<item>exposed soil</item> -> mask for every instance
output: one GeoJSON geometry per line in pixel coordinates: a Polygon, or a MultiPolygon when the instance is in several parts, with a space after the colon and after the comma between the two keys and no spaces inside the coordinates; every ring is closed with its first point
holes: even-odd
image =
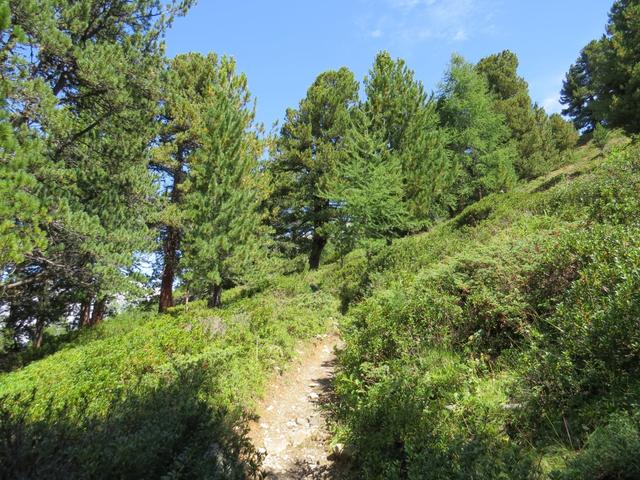
{"type": "Polygon", "coordinates": [[[259,451],[265,455],[262,470],[264,479],[292,480],[307,479],[335,479],[339,477],[341,455],[339,449],[330,450],[330,437],[325,420],[326,405],[332,400],[331,382],[335,366],[335,349],[340,346],[339,336],[333,334],[318,336],[314,343],[299,353],[297,360],[280,376],[275,379],[269,387],[262,403],[258,409],[259,419],[251,426],[250,437],[259,451]]]}

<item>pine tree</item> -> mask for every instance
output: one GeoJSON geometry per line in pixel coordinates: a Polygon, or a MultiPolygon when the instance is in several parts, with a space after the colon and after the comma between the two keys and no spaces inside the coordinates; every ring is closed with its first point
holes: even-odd
{"type": "Polygon", "coordinates": [[[373,66],[364,82],[367,97],[363,106],[372,128],[385,142],[388,149],[400,162],[403,179],[403,198],[412,217],[412,229],[420,229],[442,215],[446,202],[444,194],[451,180],[451,162],[446,149],[446,134],[439,124],[440,120],[433,99],[427,95],[421,82],[415,80],[413,71],[409,69],[403,59],[393,60],[388,52],[381,52],[376,56],[373,66]]]}
{"type": "MultiPolygon", "coordinates": [[[[46,221],[46,212],[42,209],[40,201],[35,192],[38,183],[33,173],[34,166],[42,160],[41,143],[22,128],[17,135],[10,122],[10,114],[6,99],[15,94],[16,82],[9,79],[5,61],[3,62],[0,80],[0,163],[0,205],[0,272],[5,272],[10,265],[22,262],[25,256],[36,248],[43,249],[46,244],[46,237],[40,225],[46,221]]],[[[8,1],[0,1],[0,37],[9,31],[24,41],[22,33],[11,28],[11,16],[8,1]]],[[[2,52],[5,57],[8,53],[6,49],[2,52]]]]}
{"type": "Polygon", "coordinates": [[[533,178],[549,171],[560,162],[562,154],[567,148],[564,143],[555,143],[553,135],[553,128],[561,128],[557,118],[551,123],[544,109],[532,104],[526,81],[517,74],[519,62],[517,56],[512,52],[506,50],[498,54],[489,56],[480,60],[476,66],[476,70],[487,79],[490,91],[494,99],[494,108],[496,112],[504,116],[510,132],[510,136],[517,148],[518,155],[513,163],[520,178],[529,179],[533,178]]]}
{"type": "Polygon", "coordinates": [[[450,147],[454,153],[458,169],[453,194],[456,200],[456,211],[490,193],[508,189],[514,184],[516,177],[513,165],[516,154],[504,116],[494,110],[493,101],[486,79],[461,57],[454,54],[450,67],[440,88],[438,103],[442,122],[450,129],[450,147]]]}
{"type": "Polygon", "coordinates": [[[342,141],[350,123],[350,112],[358,101],[358,85],[349,69],[342,68],[336,71],[328,71],[318,76],[297,109],[289,109],[274,150],[269,161],[268,170],[274,182],[274,189],[270,201],[270,207],[273,213],[273,225],[280,240],[292,242],[300,252],[309,254],[309,264],[312,269],[318,268],[321,255],[328,238],[325,227],[335,214],[335,207],[321,195],[329,174],[339,160],[342,141]]]}
{"type": "Polygon", "coordinates": [[[393,60],[388,52],[384,51],[376,55],[373,66],[364,82],[366,98],[363,107],[369,118],[373,128],[381,133],[390,150],[398,151],[407,142],[406,135],[414,118],[427,102],[427,98],[422,83],[414,79],[414,72],[408,68],[404,60],[400,59],[393,60]]]}
{"type": "Polygon", "coordinates": [[[178,273],[183,222],[182,197],[183,193],[181,187],[189,174],[191,158],[205,141],[208,132],[205,123],[205,117],[210,109],[216,107],[221,90],[245,112],[248,123],[254,117],[250,107],[251,98],[248,91],[245,76],[236,74],[235,60],[227,57],[218,58],[215,54],[202,55],[191,53],[177,56],[170,61],[164,74],[162,89],[162,106],[159,119],[161,126],[157,147],[153,153],[152,170],[158,173],[165,190],[166,205],[159,217],[162,267],[159,304],[159,311],[163,312],[173,305],[173,287],[178,273]]]}
{"type": "Polygon", "coordinates": [[[38,333],[47,324],[75,313],[80,323],[99,323],[108,308],[108,300],[116,294],[138,291],[141,279],[135,275],[139,254],[151,248],[152,232],[148,226],[156,195],[152,177],[147,171],[148,147],[155,134],[154,119],[158,97],[158,80],[163,58],[161,36],[175,14],[183,13],[192,0],[165,3],[158,0],[83,0],[75,2],[56,0],[29,0],[11,3],[11,30],[0,39],[2,71],[11,84],[8,100],[12,106],[10,123],[22,151],[33,151],[26,143],[38,143],[38,160],[29,163],[23,173],[37,179],[37,185],[29,190],[37,196],[39,207],[46,213],[37,226],[44,232],[46,240],[23,254],[24,259],[6,267],[5,298],[10,310],[10,321],[17,325],[38,325],[38,333]]]}
{"type": "Polygon", "coordinates": [[[400,159],[395,153],[389,150],[387,142],[378,129],[373,128],[368,117],[360,111],[355,110],[353,124],[345,136],[342,161],[336,164],[323,196],[336,206],[337,214],[332,224],[333,234],[340,251],[343,255],[355,247],[361,239],[385,239],[390,240],[406,230],[410,217],[404,197],[404,184],[400,159]]]}
{"type": "Polygon", "coordinates": [[[261,219],[257,211],[257,199],[250,177],[257,169],[257,158],[251,132],[247,132],[247,116],[245,111],[227,97],[224,90],[220,90],[215,105],[208,110],[205,117],[206,133],[199,148],[191,158],[189,174],[183,186],[184,192],[183,206],[184,210],[183,268],[184,276],[190,287],[206,293],[210,307],[220,307],[223,286],[233,281],[237,266],[242,264],[245,255],[249,252],[261,219]]]}
{"type": "Polygon", "coordinates": [[[561,101],[565,106],[563,114],[571,117],[577,129],[592,131],[598,123],[610,127],[621,127],[632,133],[640,132],[640,64],[640,0],[617,0],[611,8],[606,33],[602,38],[592,41],[582,50],[578,59],[570,68],[563,85],[561,101]]]}
{"type": "Polygon", "coordinates": [[[515,162],[515,166],[519,176],[523,178],[531,178],[536,176],[536,172],[542,169],[540,164],[547,162],[540,151],[544,146],[545,139],[533,109],[527,83],[517,73],[519,62],[517,57],[513,52],[505,51],[481,59],[476,66],[476,70],[486,78],[490,91],[494,98],[495,110],[504,117],[510,131],[510,135],[518,149],[518,156],[515,162]]]}
{"type": "Polygon", "coordinates": [[[600,65],[609,65],[608,40],[604,38],[599,41],[592,41],[582,50],[578,59],[570,68],[565,78],[561,94],[561,102],[565,107],[561,114],[571,117],[577,129],[591,131],[599,123],[604,122],[608,115],[610,99],[608,95],[600,96],[606,87],[602,83],[602,77],[595,73],[600,65]]]}
{"type": "Polygon", "coordinates": [[[548,117],[553,142],[557,150],[561,152],[566,152],[575,147],[579,139],[579,135],[573,124],[564,119],[561,115],[555,113],[548,117]]]}

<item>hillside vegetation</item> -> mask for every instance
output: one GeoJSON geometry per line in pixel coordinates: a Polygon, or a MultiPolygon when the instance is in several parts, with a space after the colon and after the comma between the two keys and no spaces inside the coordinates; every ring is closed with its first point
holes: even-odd
{"type": "Polygon", "coordinates": [[[358,470],[364,478],[568,478],[574,479],[639,478],[640,469],[637,459],[640,435],[637,405],[640,392],[638,323],[640,316],[640,223],[636,213],[640,207],[640,153],[637,147],[615,147],[605,158],[591,145],[579,150],[580,160],[511,192],[488,196],[429,233],[404,239],[376,252],[357,251],[349,255],[341,271],[341,296],[353,303],[342,327],[347,346],[340,358],[342,370],[335,384],[341,400],[336,407],[338,436],[353,448],[358,470]]]}
{"type": "Polygon", "coordinates": [[[176,18],[186,16],[196,0],[0,0],[0,479],[262,479],[272,456],[247,430],[267,400],[260,397],[275,386],[297,352],[311,349],[309,341],[326,334],[344,349],[332,354],[328,343],[297,378],[300,409],[315,418],[282,418],[288,435],[305,426],[304,436],[277,437],[282,470],[370,479],[640,479],[640,73],[640,0],[613,0],[603,35],[584,47],[566,75],[560,97],[562,113],[550,113],[533,100],[516,54],[508,49],[469,61],[454,52],[438,83],[428,88],[403,59],[379,50],[362,78],[340,64],[317,75],[297,104],[285,110],[279,129],[268,133],[257,118],[256,99],[233,56],[190,52],[168,58],[164,38],[176,18]],[[299,459],[288,448],[313,436],[312,454],[299,459]],[[331,458],[316,458],[331,447],[331,458]],[[317,370],[323,378],[306,381],[317,370]]]}
{"type": "Polygon", "coordinates": [[[201,301],[178,307],[165,316],[141,310],[123,314],[79,335],[66,343],[54,354],[0,377],[0,478],[51,478],[55,479],[88,478],[244,478],[245,473],[253,472],[260,459],[246,438],[246,425],[253,403],[272,374],[290,359],[298,342],[331,329],[338,316],[336,300],[324,292],[311,292],[306,274],[279,280],[260,294],[244,298],[241,291],[228,292],[225,309],[210,310],[201,301]]]}
{"type": "Polygon", "coordinates": [[[336,441],[345,442],[358,478],[638,478],[640,437],[637,403],[640,393],[639,370],[640,224],[635,213],[640,207],[640,150],[618,137],[603,151],[591,144],[577,150],[575,162],[509,192],[486,197],[430,232],[352,252],[344,260],[327,264],[315,273],[300,273],[273,279],[261,292],[227,291],[224,309],[209,310],[200,302],[179,306],[164,316],[142,311],[123,314],[77,336],[54,353],[0,377],[2,425],[1,464],[21,478],[240,478],[259,464],[259,457],[244,437],[253,402],[276,367],[281,368],[294,351],[296,342],[327,330],[346,311],[340,326],[346,342],[335,387],[338,397],[334,406],[336,441]]]}

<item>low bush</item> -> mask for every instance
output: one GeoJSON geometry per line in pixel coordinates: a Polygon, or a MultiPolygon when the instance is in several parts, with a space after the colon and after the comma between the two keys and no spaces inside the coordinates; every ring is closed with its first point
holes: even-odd
{"type": "Polygon", "coordinates": [[[553,475],[554,480],[612,479],[629,480],[640,478],[640,422],[637,413],[631,415],[623,413],[614,414],[605,425],[596,429],[590,436],[583,451],[570,460],[566,469],[553,475]]]}
{"type": "Polygon", "coordinates": [[[292,279],[280,278],[277,285],[259,294],[247,297],[236,291],[227,292],[225,308],[212,310],[197,302],[176,308],[168,315],[131,312],[106,321],[94,329],[83,332],[56,352],[15,371],[0,376],[0,478],[74,479],[243,478],[255,474],[260,458],[246,438],[246,420],[257,397],[276,366],[282,366],[292,355],[296,342],[325,331],[338,314],[338,302],[326,293],[312,291],[304,275],[292,279]]]}
{"type": "Polygon", "coordinates": [[[448,479],[453,478],[637,478],[638,429],[637,414],[640,398],[640,327],[640,166],[640,151],[637,147],[615,146],[605,160],[591,158],[591,146],[585,147],[585,160],[544,178],[507,194],[490,196],[427,233],[395,242],[372,256],[367,265],[367,295],[357,296],[342,324],[347,347],[340,357],[341,370],[337,380],[339,437],[350,444],[357,467],[364,478],[448,479]]]}

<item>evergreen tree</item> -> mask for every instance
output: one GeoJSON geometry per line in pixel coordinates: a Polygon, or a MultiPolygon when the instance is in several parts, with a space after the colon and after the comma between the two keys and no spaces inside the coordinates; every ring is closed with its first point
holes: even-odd
{"type": "Polygon", "coordinates": [[[410,222],[406,224],[408,230],[419,231],[441,219],[446,218],[452,201],[450,190],[455,178],[455,164],[452,158],[451,151],[447,149],[448,133],[441,125],[435,102],[429,99],[429,102],[416,112],[407,129],[404,141],[400,150],[392,153],[399,158],[403,182],[403,200],[410,215],[410,222]]]}
{"type": "Polygon", "coordinates": [[[562,102],[566,107],[562,112],[572,118],[577,128],[591,130],[599,123],[611,127],[621,127],[632,133],[640,133],[640,0],[617,0],[611,8],[606,33],[601,39],[592,41],[582,50],[578,59],[571,67],[566,76],[562,91],[562,102]]]}
{"type": "Polygon", "coordinates": [[[515,54],[507,50],[498,54],[489,56],[480,60],[476,66],[476,70],[486,78],[491,92],[494,98],[494,110],[505,117],[506,124],[509,128],[511,138],[516,145],[518,154],[513,164],[520,178],[530,179],[547,172],[560,162],[562,154],[568,149],[563,142],[558,143],[554,141],[553,128],[561,128],[557,117],[552,124],[544,110],[532,104],[526,81],[517,74],[519,62],[515,54]]]}
{"type": "Polygon", "coordinates": [[[439,99],[439,110],[443,122],[450,130],[450,147],[454,153],[458,170],[453,191],[456,201],[454,212],[490,193],[510,188],[516,180],[513,164],[516,154],[504,116],[494,110],[493,101],[486,79],[461,57],[454,54],[450,67],[440,88],[439,99]]]}
{"type": "Polygon", "coordinates": [[[5,266],[5,298],[10,310],[10,321],[17,325],[39,325],[34,341],[40,343],[42,329],[48,323],[75,313],[82,324],[100,322],[113,295],[135,290],[140,283],[133,273],[136,268],[137,252],[149,250],[152,235],[147,225],[154,206],[155,189],[147,169],[149,144],[154,136],[154,122],[158,93],[158,77],[162,64],[162,34],[175,14],[183,13],[192,1],[162,2],[158,0],[84,0],[73,2],[58,0],[28,0],[11,3],[11,25],[0,40],[0,56],[4,77],[11,85],[7,101],[12,107],[9,119],[20,150],[34,152],[27,144],[38,145],[39,159],[29,163],[21,173],[38,180],[31,190],[44,213],[38,227],[47,239],[23,254],[24,259],[5,266]],[[53,312],[65,312],[54,319],[53,312]]]}
{"type": "Polygon", "coordinates": [[[162,267],[159,306],[160,313],[173,305],[173,287],[178,272],[183,221],[182,198],[183,194],[181,186],[190,174],[190,159],[206,140],[208,133],[205,123],[205,117],[210,109],[216,107],[221,91],[246,114],[246,121],[250,122],[253,117],[249,104],[251,100],[244,75],[237,75],[234,59],[224,57],[220,59],[214,54],[203,55],[192,53],[178,56],[171,60],[164,74],[162,89],[159,144],[153,153],[152,169],[160,175],[160,181],[164,188],[167,204],[159,217],[162,267]]]}
{"type": "Polygon", "coordinates": [[[518,156],[515,161],[515,166],[519,176],[525,178],[531,178],[536,176],[537,172],[542,170],[541,164],[546,162],[545,155],[540,151],[545,147],[544,128],[537,120],[528,91],[528,85],[517,73],[519,62],[517,56],[512,52],[506,50],[497,54],[481,59],[476,66],[477,71],[487,79],[489,88],[494,98],[496,112],[504,116],[507,125],[510,131],[510,135],[518,149],[518,156]]]}
{"type": "Polygon", "coordinates": [[[595,74],[600,65],[609,65],[608,40],[604,38],[599,41],[592,41],[582,50],[578,59],[570,68],[565,78],[561,94],[561,102],[565,107],[561,114],[571,117],[576,128],[580,130],[592,130],[596,124],[606,121],[608,109],[611,101],[608,94],[600,96],[606,87],[602,83],[602,76],[595,74]]]}
{"type": "Polygon", "coordinates": [[[329,237],[324,228],[335,214],[335,206],[321,195],[334,165],[341,158],[340,151],[345,134],[350,124],[350,113],[358,100],[358,85],[349,69],[342,68],[336,71],[328,71],[318,76],[297,109],[289,109],[274,151],[269,162],[268,169],[274,183],[274,188],[270,203],[273,214],[273,225],[280,240],[293,242],[301,252],[309,253],[309,264],[312,269],[318,268],[321,255],[329,237]]]}
{"type": "Polygon", "coordinates": [[[451,179],[451,164],[446,148],[446,135],[439,125],[439,119],[434,100],[428,97],[421,82],[415,80],[413,71],[409,69],[403,59],[393,60],[388,52],[381,52],[376,56],[373,67],[364,81],[367,98],[363,106],[375,135],[383,139],[388,149],[400,162],[403,179],[403,198],[412,217],[413,229],[419,229],[442,215],[446,189],[451,179]]]}
{"type": "Polygon", "coordinates": [[[183,262],[184,276],[189,285],[207,294],[209,307],[220,307],[223,286],[233,281],[237,266],[243,262],[245,255],[249,252],[261,219],[257,211],[257,200],[251,177],[257,167],[257,156],[248,126],[246,111],[229,99],[221,89],[215,106],[209,109],[205,117],[206,134],[190,162],[189,174],[184,184],[184,219],[183,262]]]}
{"type": "Polygon", "coordinates": [[[404,196],[404,185],[401,164],[398,155],[388,149],[387,141],[381,134],[380,130],[373,128],[368,117],[356,109],[352,127],[346,132],[342,154],[345,159],[335,165],[332,178],[322,196],[338,207],[333,225],[334,237],[341,253],[345,254],[356,246],[358,241],[369,238],[390,240],[406,229],[410,219],[404,196]]]}
{"type": "MultiPolygon", "coordinates": [[[[41,160],[41,143],[22,129],[17,136],[10,122],[10,112],[6,99],[13,95],[18,83],[8,80],[6,63],[2,61],[2,74],[0,78],[0,219],[0,272],[4,272],[9,265],[22,262],[27,254],[37,248],[42,249],[46,246],[46,238],[40,225],[46,221],[46,214],[35,191],[38,182],[33,173],[33,166],[41,160]],[[17,140],[20,136],[22,141],[17,140]]],[[[11,30],[11,16],[8,1],[0,1],[0,38],[11,30]]],[[[22,32],[11,32],[24,40],[22,32]]],[[[8,53],[5,49],[2,53],[5,57],[8,53]]]]}
{"type": "Polygon", "coordinates": [[[387,144],[389,149],[397,152],[407,141],[406,136],[412,121],[420,110],[424,108],[427,102],[427,97],[422,84],[414,79],[414,72],[408,68],[404,60],[400,59],[393,60],[388,52],[384,51],[376,55],[373,66],[364,82],[366,97],[363,107],[369,118],[373,129],[378,130],[387,144]]]}
{"type": "Polygon", "coordinates": [[[529,94],[527,82],[517,74],[519,63],[517,56],[508,49],[497,54],[491,55],[480,60],[476,66],[477,71],[487,79],[489,89],[496,99],[496,110],[505,116],[505,120],[514,138],[520,138],[532,127],[532,104],[529,94]]]}
{"type": "Polygon", "coordinates": [[[573,124],[565,120],[561,115],[554,113],[549,118],[549,126],[551,130],[552,140],[555,147],[558,151],[563,152],[569,151],[575,147],[579,139],[579,135],[573,124]]]}

